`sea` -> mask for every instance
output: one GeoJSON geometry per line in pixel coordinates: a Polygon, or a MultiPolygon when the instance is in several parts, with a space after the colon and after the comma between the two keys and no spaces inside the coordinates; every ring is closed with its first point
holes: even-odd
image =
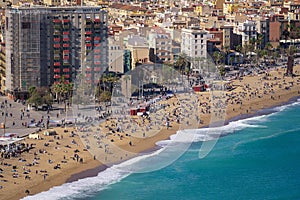
{"type": "Polygon", "coordinates": [[[270,109],[258,116],[234,121],[220,128],[209,128],[196,130],[185,130],[184,134],[194,139],[192,141],[173,135],[169,141],[161,141],[156,144],[162,147],[158,150],[135,158],[120,164],[111,167],[101,172],[95,177],[85,178],[74,182],[51,188],[49,191],[43,192],[24,199],[63,200],[71,199],[82,200],[130,200],[134,199],[145,200],[161,199],[165,200],[184,199],[192,200],[229,199],[261,199],[300,200],[300,99],[292,103],[270,109]],[[221,132],[222,137],[217,137],[215,132],[221,132]],[[214,129],[214,134],[209,134],[210,129],[214,129]],[[207,138],[208,134],[212,136],[207,138]]]}

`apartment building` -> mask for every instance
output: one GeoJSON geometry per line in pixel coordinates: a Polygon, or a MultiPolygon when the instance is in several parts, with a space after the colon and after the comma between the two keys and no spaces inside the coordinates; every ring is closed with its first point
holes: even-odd
{"type": "Polygon", "coordinates": [[[113,72],[124,73],[124,52],[123,48],[121,46],[120,42],[111,37],[108,41],[108,52],[109,68],[108,70],[113,72]]]}
{"type": "Polygon", "coordinates": [[[153,29],[149,32],[148,36],[148,40],[150,51],[150,61],[156,63],[172,62],[172,42],[171,35],[164,30],[163,28],[157,27],[153,27],[153,29]]]}
{"type": "Polygon", "coordinates": [[[265,44],[269,43],[270,33],[270,22],[269,18],[261,18],[257,20],[257,32],[262,35],[260,48],[262,49],[267,45],[265,44]]]}
{"type": "Polygon", "coordinates": [[[250,43],[251,39],[257,39],[257,31],[256,22],[254,21],[246,20],[245,22],[241,23],[239,23],[238,27],[238,31],[242,38],[242,45],[243,47],[248,44],[250,43]]]}
{"type": "Polygon", "coordinates": [[[181,52],[192,58],[200,57],[201,58],[207,58],[207,45],[208,35],[207,31],[203,30],[198,27],[189,27],[191,28],[183,29],[182,28],[181,36],[182,34],[181,47],[181,52]]]}
{"type": "Polygon", "coordinates": [[[84,71],[84,80],[88,83],[96,83],[98,80],[97,75],[106,70],[108,66],[107,43],[107,12],[98,7],[83,7],[27,7],[11,8],[6,11],[6,25],[5,29],[6,35],[6,68],[7,76],[6,85],[8,92],[13,93],[17,91],[27,91],[30,86],[49,86],[58,82],[63,76],[68,83],[74,80],[77,74],[84,71]]]}

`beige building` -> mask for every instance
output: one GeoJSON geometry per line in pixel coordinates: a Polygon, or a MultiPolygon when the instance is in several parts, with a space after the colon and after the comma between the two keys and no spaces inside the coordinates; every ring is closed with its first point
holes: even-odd
{"type": "Polygon", "coordinates": [[[113,38],[109,38],[108,41],[108,53],[109,67],[109,71],[115,72],[124,73],[123,52],[124,52],[122,47],[121,46],[119,41],[117,41],[113,38]]]}
{"type": "Polygon", "coordinates": [[[62,2],[61,0],[44,0],[44,4],[51,6],[60,6],[62,2]]]}
{"type": "Polygon", "coordinates": [[[138,64],[148,63],[149,61],[149,46],[147,42],[146,43],[146,38],[134,35],[130,35],[126,46],[129,51],[130,49],[131,55],[131,65],[133,70],[137,65],[138,64]]]}

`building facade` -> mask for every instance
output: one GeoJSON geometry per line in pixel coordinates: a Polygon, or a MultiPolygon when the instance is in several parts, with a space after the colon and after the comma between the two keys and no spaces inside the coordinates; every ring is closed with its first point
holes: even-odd
{"type": "Polygon", "coordinates": [[[26,91],[31,86],[49,86],[58,82],[64,77],[66,82],[71,82],[75,79],[77,74],[84,71],[84,80],[88,83],[93,83],[98,81],[97,74],[101,73],[106,70],[108,66],[107,39],[107,12],[98,7],[23,7],[6,9],[6,25],[5,30],[7,74],[6,85],[8,92],[19,91],[26,91]]]}
{"type": "Polygon", "coordinates": [[[251,40],[256,40],[257,38],[257,30],[256,23],[255,21],[251,21],[247,20],[244,22],[239,24],[238,27],[238,31],[242,38],[242,46],[249,45],[251,42],[251,40]]]}
{"type": "Polygon", "coordinates": [[[150,51],[150,61],[156,63],[172,62],[172,40],[170,34],[166,32],[163,28],[155,27],[153,27],[153,28],[148,35],[148,40],[150,51]]]}
{"type": "Polygon", "coordinates": [[[185,53],[188,57],[195,58],[207,58],[207,45],[208,35],[207,31],[203,30],[198,27],[192,27],[188,29],[182,29],[181,51],[181,53],[185,53]]]}

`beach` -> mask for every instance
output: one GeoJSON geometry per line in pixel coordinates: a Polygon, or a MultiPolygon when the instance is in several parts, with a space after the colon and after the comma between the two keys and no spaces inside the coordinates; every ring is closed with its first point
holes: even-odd
{"type": "MultiPolygon", "coordinates": [[[[101,140],[103,148],[94,148],[93,145],[99,145],[95,136],[91,131],[80,135],[75,127],[61,128],[54,128],[57,133],[55,136],[47,136],[40,132],[39,135],[44,139],[25,139],[26,144],[33,147],[27,152],[23,152],[20,157],[5,159],[1,159],[2,179],[8,182],[0,182],[3,187],[0,191],[0,199],[19,199],[28,195],[24,192],[28,189],[29,195],[35,194],[49,189],[54,186],[60,185],[68,181],[82,178],[87,175],[94,175],[100,170],[138,155],[142,152],[146,152],[156,148],[156,142],[166,140],[178,130],[185,129],[192,126],[185,121],[177,120],[176,116],[185,114],[193,108],[191,107],[185,107],[183,99],[180,101],[174,97],[161,103],[167,105],[162,114],[155,121],[151,115],[152,125],[150,120],[142,122],[152,126],[153,131],[149,130],[145,131],[145,135],[139,130],[133,131],[134,127],[121,127],[121,131],[116,131],[117,127],[121,124],[117,119],[105,122],[100,125],[100,132],[104,134],[101,140]],[[166,113],[169,113],[168,119],[170,126],[166,127],[164,119],[166,113]],[[178,103],[181,104],[181,110],[176,114],[178,103]],[[86,149],[87,144],[91,145],[91,149],[86,149]],[[100,151],[104,157],[98,157],[100,151]],[[152,123],[160,120],[161,123],[152,123]],[[84,134],[85,138],[81,139],[84,134]]],[[[300,65],[294,67],[297,76],[293,78],[283,76],[285,69],[280,69],[268,72],[267,74],[261,74],[254,76],[247,76],[240,80],[235,80],[230,83],[233,88],[231,91],[216,91],[218,90],[197,93],[197,101],[191,101],[188,105],[197,106],[197,116],[191,124],[196,124],[200,128],[215,125],[223,125],[230,120],[257,114],[260,110],[280,105],[288,102],[294,97],[299,96],[300,88],[300,65]]],[[[135,123],[142,123],[141,119],[137,117],[135,123]]],[[[134,123],[127,118],[129,125],[134,123]]],[[[192,116],[186,116],[183,120],[188,119],[192,116]]]]}

